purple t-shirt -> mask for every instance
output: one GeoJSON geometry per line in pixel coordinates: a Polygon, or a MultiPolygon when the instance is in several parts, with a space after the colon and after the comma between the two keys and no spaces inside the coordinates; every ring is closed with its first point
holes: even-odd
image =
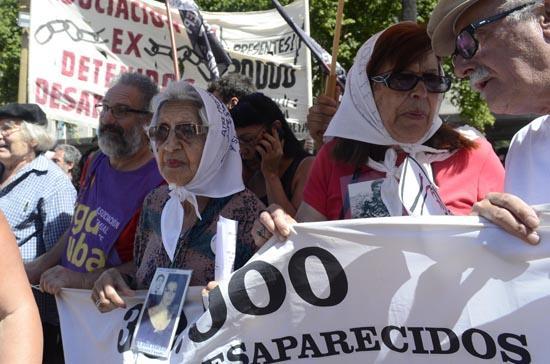
{"type": "Polygon", "coordinates": [[[120,265],[121,261],[114,246],[119,236],[135,213],[141,206],[146,195],[163,182],[155,160],[153,159],[137,170],[125,172],[118,171],[111,167],[107,156],[100,152],[91,164],[87,175],[78,197],[69,231],[68,243],[65,252],[62,257],[62,266],[81,272],[90,272],[103,267],[120,265]]]}

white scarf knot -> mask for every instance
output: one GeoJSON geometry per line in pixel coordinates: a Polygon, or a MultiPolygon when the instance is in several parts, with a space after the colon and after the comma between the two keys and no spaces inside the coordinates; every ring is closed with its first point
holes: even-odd
{"type": "Polygon", "coordinates": [[[161,218],[161,234],[164,247],[171,261],[173,261],[178,241],[182,231],[185,214],[183,206],[183,202],[187,201],[194,207],[197,218],[201,219],[197,201],[195,194],[187,190],[185,187],[181,186],[170,185],[169,188],[171,190],[169,194],[170,198],[166,203],[162,211],[161,218]]]}

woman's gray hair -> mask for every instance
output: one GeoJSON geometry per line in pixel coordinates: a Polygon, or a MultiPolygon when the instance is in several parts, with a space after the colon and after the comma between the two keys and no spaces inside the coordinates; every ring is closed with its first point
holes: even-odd
{"type": "Polygon", "coordinates": [[[172,82],[162,91],[153,98],[151,108],[154,113],[151,122],[151,126],[157,126],[160,109],[165,102],[172,101],[189,101],[196,105],[198,109],[198,114],[202,124],[206,126],[209,125],[206,110],[200,94],[195,89],[195,88],[186,81],[182,80],[180,81],[172,82]]]}
{"type": "Polygon", "coordinates": [[[56,143],[56,138],[51,135],[44,126],[39,125],[22,120],[19,124],[25,141],[29,143],[33,142],[37,144],[33,148],[36,154],[44,152],[51,149],[56,143]]]}

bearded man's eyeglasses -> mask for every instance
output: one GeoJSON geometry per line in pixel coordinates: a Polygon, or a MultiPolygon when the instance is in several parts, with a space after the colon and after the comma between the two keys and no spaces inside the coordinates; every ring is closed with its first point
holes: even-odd
{"type": "Polygon", "coordinates": [[[453,58],[458,55],[465,59],[470,59],[474,56],[478,49],[479,43],[475,36],[476,30],[483,26],[487,25],[502,19],[513,13],[536,3],[531,2],[516,7],[501,13],[477,21],[470,24],[461,30],[458,34],[455,41],[455,50],[453,54],[453,58]]]}
{"type": "Polygon", "coordinates": [[[115,119],[120,119],[126,117],[129,113],[144,114],[150,114],[150,111],[134,109],[128,106],[124,105],[118,105],[110,106],[106,104],[95,104],[95,108],[99,111],[100,115],[104,115],[106,113],[110,111],[112,115],[115,119]]]}

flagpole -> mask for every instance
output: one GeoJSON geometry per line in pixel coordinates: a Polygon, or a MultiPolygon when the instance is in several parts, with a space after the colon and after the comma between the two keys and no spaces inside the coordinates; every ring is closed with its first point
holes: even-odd
{"type": "Polygon", "coordinates": [[[180,80],[180,74],[177,55],[177,51],[174,32],[173,28],[171,12],[169,4],[169,0],[165,0],[165,3],[168,21],[169,27],[169,32],[171,41],[172,55],[173,64],[174,68],[174,72],[176,77],[176,80],[180,80]]]}
{"type": "Polygon", "coordinates": [[[334,99],[336,98],[336,66],[337,56],[339,48],[340,36],[342,23],[344,3],[344,0],[339,0],[336,19],[335,30],[333,39],[332,54],[332,59],[330,71],[329,75],[327,79],[325,90],[325,95],[326,95],[334,99]]]}
{"type": "MultiPolygon", "coordinates": [[[[28,71],[29,41],[28,37],[29,33],[29,25],[25,26],[22,26],[21,35],[20,69],[19,70],[18,98],[18,103],[27,103],[28,94],[28,71]]],[[[19,14],[26,13],[30,17],[30,0],[19,0],[19,14]]]]}

